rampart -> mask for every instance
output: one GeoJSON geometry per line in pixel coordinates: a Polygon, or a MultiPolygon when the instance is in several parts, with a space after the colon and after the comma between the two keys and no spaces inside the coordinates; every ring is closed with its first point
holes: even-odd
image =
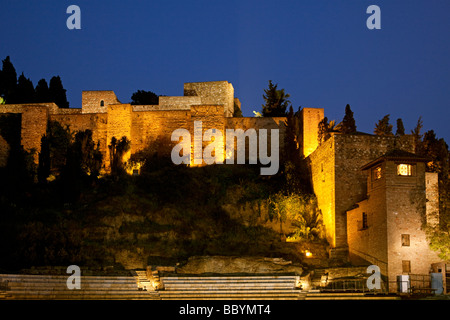
{"type": "MultiPolygon", "coordinates": [[[[176,142],[171,142],[171,135],[174,130],[181,128],[189,130],[190,134],[194,138],[194,121],[202,122],[202,133],[209,129],[217,129],[225,136],[226,129],[280,129],[280,150],[284,149],[285,118],[233,118],[234,104],[240,105],[239,99],[235,98],[233,86],[227,81],[184,83],[184,96],[160,96],[158,105],[133,105],[121,103],[113,91],[82,91],[82,108],[60,108],[53,103],[6,105],[0,106],[0,114],[20,114],[22,118],[21,123],[21,143],[25,149],[29,151],[34,150],[36,163],[40,149],[40,140],[45,133],[49,121],[56,121],[73,132],[89,129],[93,132],[93,140],[99,143],[100,149],[104,157],[105,168],[108,172],[110,159],[108,146],[113,138],[120,139],[126,136],[131,142],[131,149],[125,160],[140,151],[151,149],[155,152],[165,156],[169,155],[176,142]]],[[[7,142],[3,139],[0,143],[0,164],[5,165],[9,150],[7,142]]],[[[200,144],[203,148],[209,143],[201,141],[200,144]]]]}

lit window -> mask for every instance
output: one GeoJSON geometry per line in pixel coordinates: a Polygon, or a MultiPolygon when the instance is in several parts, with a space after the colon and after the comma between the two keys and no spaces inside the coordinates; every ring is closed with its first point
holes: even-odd
{"type": "Polygon", "coordinates": [[[402,234],[401,236],[402,246],[410,246],[410,235],[408,234],[402,234]]]}
{"type": "Polygon", "coordinates": [[[398,164],[397,167],[397,174],[403,176],[411,176],[412,174],[412,166],[409,164],[398,164]]]}
{"type": "Polygon", "coordinates": [[[382,178],[382,169],[380,165],[379,167],[377,167],[373,170],[373,174],[374,180],[377,180],[382,178]]]}

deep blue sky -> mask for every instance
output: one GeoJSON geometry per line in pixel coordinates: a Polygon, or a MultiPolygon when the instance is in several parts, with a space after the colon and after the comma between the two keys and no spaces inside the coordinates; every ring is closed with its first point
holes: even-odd
{"type": "Polygon", "coordinates": [[[323,107],[329,119],[342,120],[346,103],[351,104],[359,131],[373,133],[374,123],[389,113],[395,130],[396,119],[402,117],[408,132],[414,127],[420,115],[424,119],[424,130],[434,129],[438,136],[450,143],[450,0],[373,0],[267,1],[263,0],[189,1],[91,1],[80,0],[64,1],[0,1],[0,59],[10,56],[18,74],[22,72],[36,84],[41,77],[49,80],[54,75],[61,76],[71,107],[81,107],[81,90],[114,90],[121,102],[129,102],[132,93],[138,89],[149,90],[165,95],[183,95],[183,82],[227,80],[233,84],[236,96],[240,98],[245,116],[252,116],[252,110],[261,111],[263,90],[271,79],[290,94],[294,110],[300,107],[323,107]],[[66,8],[74,3],[81,8],[81,30],[68,30],[66,8]],[[366,9],[373,3],[381,8],[381,30],[368,30],[366,9]]]}

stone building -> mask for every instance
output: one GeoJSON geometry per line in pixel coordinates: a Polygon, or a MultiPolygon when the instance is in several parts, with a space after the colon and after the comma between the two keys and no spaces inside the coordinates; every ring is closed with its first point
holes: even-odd
{"type": "MultiPolygon", "coordinates": [[[[46,133],[48,121],[56,121],[64,126],[68,126],[72,132],[89,129],[93,132],[93,140],[98,143],[103,156],[106,172],[110,166],[109,147],[112,137],[119,139],[126,136],[131,142],[131,149],[126,157],[159,143],[163,148],[162,152],[169,155],[176,142],[171,142],[171,135],[177,129],[187,129],[194,138],[194,126],[196,122],[202,124],[202,135],[207,129],[219,130],[224,137],[227,129],[255,129],[256,131],[278,129],[279,135],[280,150],[284,149],[285,118],[265,118],[233,117],[234,105],[240,106],[239,99],[235,98],[233,85],[227,81],[214,81],[208,82],[184,83],[184,96],[160,96],[158,105],[132,105],[120,102],[113,91],[82,91],[82,108],[60,108],[53,103],[19,104],[0,105],[0,117],[6,117],[12,115],[19,115],[21,119],[20,143],[26,151],[33,151],[37,163],[40,147],[41,137],[46,133]]],[[[7,144],[0,138],[0,165],[5,165],[9,149],[7,144]]],[[[200,140],[199,144],[206,145],[200,140]]]]}
{"type": "MultiPolygon", "coordinates": [[[[377,136],[363,133],[347,134],[332,133],[330,138],[319,144],[318,139],[318,124],[324,117],[324,108],[303,108],[299,115],[298,144],[310,170],[310,177],[326,229],[326,236],[330,246],[330,258],[363,259],[368,263],[380,264],[383,274],[390,277],[405,272],[427,273],[431,263],[439,262],[434,253],[430,251],[422,228],[425,222],[436,224],[438,220],[438,201],[437,176],[425,172],[425,161],[415,155],[415,144],[412,136],[377,136]],[[375,174],[380,174],[380,178],[374,181],[375,174]]],[[[109,145],[113,136],[119,139],[125,135],[131,142],[131,149],[127,157],[158,143],[162,146],[163,152],[169,153],[176,142],[171,141],[171,135],[177,129],[186,129],[193,136],[196,123],[202,122],[202,135],[208,129],[219,130],[224,136],[227,129],[279,130],[280,159],[283,155],[287,118],[246,117],[232,117],[235,106],[240,107],[239,99],[235,98],[232,84],[227,81],[184,83],[183,96],[159,97],[159,105],[132,105],[120,102],[113,91],[82,91],[82,108],[63,109],[52,103],[0,105],[0,166],[5,166],[10,148],[9,142],[12,138],[5,135],[2,127],[7,123],[17,123],[20,127],[20,137],[16,137],[27,152],[33,150],[37,163],[41,139],[46,132],[49,121],[56,121],[74,131],[90,129],[103,154],[105,169],[109,167],[109,145]]],[[[204,149],[205,143],[195,136],[192,144],[199,143],[204,149]]],[[[246,150],[250,149],[250,143],[246,142],[246,150]]]]}
{"type": "Polygon", "coordinates": [[[432,183],[436,180],[437,173],[431,173],[425,172],[425,163],[427,159],[405,151],[394,149],[377,158],[361,167],[367,178],[367,195],[364,199],[356,203],[354,208],[347,211],[347,231],[350,260],[354,262],[361,258],[380,267],[381,274],[385,276],[391,290],[395,290],[397,276],[411,274],[429,274],[432,264],[442,261],[435,252],[430,250],[424,229],[427,224],[434,226],[436,222],[435,211],[427,210],[427,201],[434,202],[433,196],[437,191],[437,185],[432,183]]]}

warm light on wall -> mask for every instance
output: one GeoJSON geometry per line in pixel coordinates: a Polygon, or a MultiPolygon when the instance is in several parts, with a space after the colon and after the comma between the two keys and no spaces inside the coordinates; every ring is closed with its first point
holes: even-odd
{"type": "Polygon", "coordinates": [[[305,251],[305,256],[308,258],[312,257],[312,253],[308,250],[305,251]]]}

